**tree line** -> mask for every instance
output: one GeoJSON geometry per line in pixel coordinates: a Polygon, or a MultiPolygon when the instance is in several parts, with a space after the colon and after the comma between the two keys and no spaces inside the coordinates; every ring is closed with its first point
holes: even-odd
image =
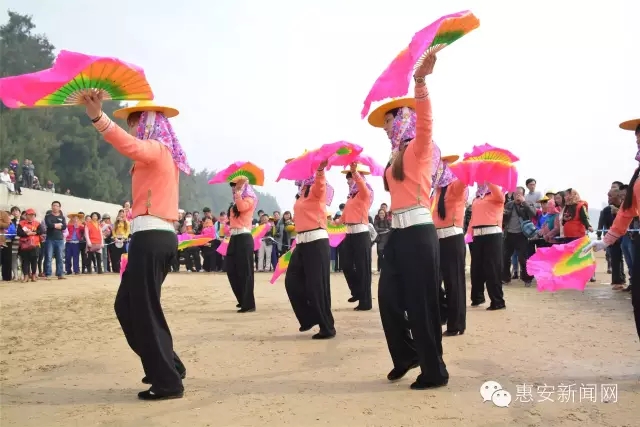
{"type": "MultiPolygon", "coordinates": [[[[82,107],[62,107],[23,109],[7,109],[0,101],[0,165],[5,168],[11,160],[18,159],[21,166],[25,158],[31,159],[35,167],[35,174],[43,184],[51,180],[60,193],[69,188],[74,196],[119,204],[131,199],[131,177],[129,173],[132,161],[119,154],[110,144],[105,143],[92,126],[82,107]]],[[[51,67],[54,59],[54,46],[45,35],[35,33],[35,25],[31,16],[8,11],[9,20],[0,27],[0,78],[39,71],[51,67]]],[[[186,210],[201,210],[204,206],[209,207],[216,213],[227,208],[231,200],[231,193],[228,186],[207,184],[215,172],[206,170],[192,171],[192,175],[180,174],[180,207],[186,210]]],[[[259,208],[269,212],[280,209],[276,200],[272,195],[260,193],[259,208]]],[[[122,106],[115,102],[106,102],[103,110],[113,119],[113,112],[122,106]]]]}

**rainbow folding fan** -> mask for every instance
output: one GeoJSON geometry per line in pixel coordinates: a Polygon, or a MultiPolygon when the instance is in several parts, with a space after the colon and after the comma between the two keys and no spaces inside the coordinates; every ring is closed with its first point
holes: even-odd
{"type": "Polygon", "coordinates": [[[376,101],[380,101],[389,98],[402,97],[408,93],[410,78],[415,69],[420,66],[425,58],[436,53],[457,40],[466,34],[479,27],[480,21],[469,11],[463,11],[442,17],[415,34],[408,47],[401,51],[375,82],[364,102],[364,106],[360,117],[365,118],[369,112],[371,104],[376,101]]]}
{"type": "Polygon", "coordinates": [[[260,186],[264,185],[264,170],[250,162],[235,162],[225,169],[215,174],[208,182],[209,184],[228,183],[232,181],[233,179],[241,176],[247,178],[249,184],[260,186]]]}
{"type": "Polygon", "coordinates": [[[279,257],[273,274],[269,282],[272,284],[275,284],[276,280],[286,271],[288,267],[294,250],[297,242],[293,240],[291,247],[286,253],[279,257]]]}
{"type": "Polygon", "coordinates": [[[327,222],[327,231],[329,235],[329,242],[331,247],[336,247],[343,241],[346,236],[347,227],[343,224],[335,224],[333,221],[329,220],[327,222]]]}
{"type": "Polygon", "coordinates": [[[527,260],[527,272],[536,278],[538,291],[548,291],[553,292],[564,289],[571,289],[584,291],[587,282],[592,278],[596,268],[596,261],[592,251],[582,253],[591,240],[586,236],[567,244],[559,244],[546,248],[538,248],[534,254],[527,260]]]}
{"type": "Polygon", "coordinates": [[[315,150],[307,151],[298,157],[293,159],[286,164],[281,171],[276,181],[277,183],[280,179],[295,180],[303,180],[313,175],[322,161],[327,160],[329,165],[347,165],[354,161],[360,154],[364,150],[361,146],[344,141],[339,141],[333,143],[325,144],[315,150]]]}
{"type": "MultiPolygon", "coordinates": [[[[267,223],[258,225],[251,230],[251,232],[254,242],[254,251],[260,250],[261,242],[262,238],[269,232],[272,227],[272,223],[268,222],[267,223]]],[[[230,237],[226,237],[221,243],[216,251],[223,256],[226,256],[230,240],[230,237]]]]}
{"type": "Polygon", "coordinates": [[[152,100],[154,96],[143,70],[138,66],[124,62],[115,58],[91,56],[73,52],[62,50],[57,57],[52,68],[33,73],[9,77],[0,79],[0,98],[8,108],[33,107],[40,107],[82,104],[84,94],[89,91],[99,95],[104,100],[152,100]]]}
{"type": "Polygon", "coordinates": [[[178,245],[177,249],[179,250],[183,250],[188,248],[202,246],[210,242],[213,239],[210,237],[195,237],[195,238],[184,240],[178,243],[178,245]]]}
{"type": "Polygon", "coordinates": [[[514,164],[512,164],[520,159],[507,150],[494,147],[488,144],[484,144],[481,146],[474,146],[472,153],[466,153],[462,161],[453,164],[449,166],[451,170],[459,180],[469,186],[471,186],[477,183],[481,185],[487,182],[497,185],[508,191],[515,191],[517,186],[518,174],[514,164]]]}

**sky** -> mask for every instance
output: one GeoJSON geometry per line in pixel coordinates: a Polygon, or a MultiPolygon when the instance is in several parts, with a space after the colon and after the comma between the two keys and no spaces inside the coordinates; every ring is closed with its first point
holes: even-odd
{"type": "MultiPolygon", "coordinates": [[[[393,5],[388,1],[199,0],[138,2],[110,0],[108,8],[78,0],[2,0],[3,8],[33,15],[38,33],[46,34],[56,48],[96,55],[116,57],[143,67],[159,103],[173,105],[182,113],[172,121],[193,168],[221,169],[236,161],[251,161],[265,169],[266,183],[262,189],[274,195],[283,209],[291,209],[296,189],[291,181],[274,182],[286,159],[326,143],[344,140],[363,146],[365,152],[385,164],[391,148],[385,133],[359,118],[364,99],[378,76],[419,30],[446,14],[470,9],[482,22],[479,28],[440,52],[434,72],[427,80],[434,113],[434,140],[445,154],[463,154],[484,143],[510,150],[521,159],[517,165],[522,184],[527,177],[537,178],[539,190],[576,188],[592,207],[603,206],[612,180],[629,181],[637,162],[633,161],[637,150],[633,133],[621,130],[618,123],[640,116],[640,86],[637,82],[640,2],[629,0],[588,1],[406,0],[393,5]]],[[[327,177],[336,190],[332,211],[346,198],[348,190],[344,175],[332,168],[327,177]]],[[[380,178],[368,177],[375,191],[374,207],[389,201],[380,178]]]]}

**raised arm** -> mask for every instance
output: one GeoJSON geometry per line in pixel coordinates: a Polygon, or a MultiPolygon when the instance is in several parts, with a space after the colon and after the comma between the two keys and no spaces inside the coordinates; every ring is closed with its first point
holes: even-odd
{"type": "Polygon", "coordinates": [[[310,192],[314,198],[321,199],[326,197],[326,190],[327,188],[326,183],[326,179],[325,175],[324,170],[317,170],[315,176],[315,181],[310,188],[310,192]]]}
{"type": "MultiPolygon", "coordinates": [[[[427,160],[431,158],[433,146],[432,142],[433,130],[432,107],[427,87],[424,83],[420,84],[416,83],[415,90],[414,88],[416,103],[416,137],[412,143],[414,153],[418,159],[427,160]]],[[[431,175],[431,170],[427,172],[431,175]]]]}
{"type": "Polygon", "coordinates": [[[505,195],[501,188],[495,184],[487,183],[488,188],[491,193],[487,198],[490,200],[504,204],[505,200],[505,195]]]}
{"type": "Polygon", "coordinates": [[[119,152],[130,159],[144,163],[151,163],[161,156],[162,150],[167,149],[160,142],[153,140],[141,140],[132,136],[119,126],[103,113],[100,119],[92,125],[103,135],[104,139],[114,147],[119,152]]]}
{"type": "Polygon", "coordinates": [[[362,195],[367,201],[370,197],[370,192],[362,175],[356,171],[356,172],[352,173],[353,178],[355,181],[358,191],[358,193],[362,195]]]}

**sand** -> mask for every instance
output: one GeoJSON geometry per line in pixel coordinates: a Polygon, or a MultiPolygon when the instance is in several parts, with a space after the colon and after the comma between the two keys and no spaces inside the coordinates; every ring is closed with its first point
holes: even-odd
{"type": "Polygon", "coordinates": [[[336,340],[311,341],[313,331],[301,334],[286,297],[282,279],[275,285],[268,284],[269,274],[256,275],[257,313],[237,314],[226,276],[219,274],[171,274],[163,287],[163,301],[176,349],[188,368],[184,399],[152,403],[137,401],[136,393],[147,388],[139,381],[143,375],[139,361],[128,347],[112,309],[118,282],[118,275],[86,276],[24,284],[0,283],[1,319],[0,373],[2,382],[1,427],[96,426],[282,426],[426,426],[637,426],[640,421],[640,346],[635,330],[629,294],[611,291],[605,283],[610,277],[600,272],[597,283],[589,286],[587,291],[541,294],[517,281],[505,287],[507,311],[488,312],[483,308],[469,308],[465,336],[443,338],[445,358],[451,377],[448,387],[430,391],[411,391],[408,386],[419,372],[413,371],[398,383],[388,383],[385,377],[391,366],[375,300],[373,312],[354,312],[348,298],[347,286],[341,274],[332,274],[333,309],[338,333],[336,340]],[[479,391],[483,382],[494,379],[513,396],[508,409],[484,402],[479,391]],[[601,384],[617,385],[616,401],[612,395],[601,402],[601,384]],[[543,401],[536,386],[554,386],[553,402],[543,401]],[[526,385],[532,385],[532,396],[517,395],[526,385]],[[596,403],[587,396],[593,389],[597,387],[596,403]],[[561,387],[574,384],[572,393],[561,387]]]}

